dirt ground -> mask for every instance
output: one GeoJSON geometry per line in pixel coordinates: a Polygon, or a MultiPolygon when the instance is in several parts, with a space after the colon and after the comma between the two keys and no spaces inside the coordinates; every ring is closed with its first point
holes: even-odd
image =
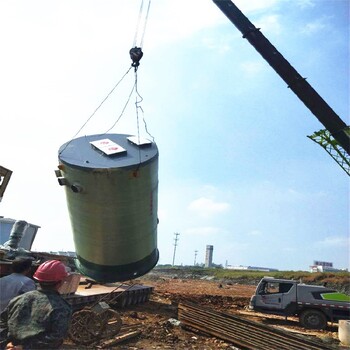
{"type": "MultiPolygon", "coordinates": [[[[267,325],[302,335],[311,340],[317,338],[335,349],[346,349],[339,345],[337,325],[329,324],[325,331],[311,331],[300,327],[296,318],[289,317],[286,321],[284,317],[262,314],[248,311],[247,307],[249,300],[255,289],[255,285],[244,285],[232,282],[221,282],[205,279],[190,279],[156,275],[151,274],[135,282],[154,287],[154,291],[148,302],[116,310],[120,313],[123,325],[118,335],[138,330],[139,334],[116,345],[106,343],[104,348],[120,350],[187,349],[209,350],[214,349],[238,349],[231,344],[219,339],[182,328],[176,321],[177,317],[177,302],[191,301],[216,310],[234,314],[267,325]]],[[[101,341],[89,346],[76,345],[68,338],[61,349],[94,349],[103,348],[101,341]]],[[[116,338],[113,335],[110,339],[116,338]]]]}

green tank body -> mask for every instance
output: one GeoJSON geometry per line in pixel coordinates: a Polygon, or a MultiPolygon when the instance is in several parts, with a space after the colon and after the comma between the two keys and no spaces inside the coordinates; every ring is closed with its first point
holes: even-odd
{"type": "Polygon", "coordinates": [[[145,274],[155,266],[158,260],[157,238],[158,178],[158,150],[156,144],[148,140],[122,134],[107,134],[103,135],[93,135],[77,138],[61,146],[59,153],[59,166],[56,175],[60,184],[65,187],[67,203],[72,229],[77,258],[76,262],[77,268],[81,273],[99,282],[109,282],[124,281],[136,278],[145,274]]]}

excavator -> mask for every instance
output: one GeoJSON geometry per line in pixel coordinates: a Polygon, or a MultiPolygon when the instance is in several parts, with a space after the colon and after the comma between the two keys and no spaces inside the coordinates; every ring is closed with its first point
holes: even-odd
{"type": "Polygon", "coordinates": [[[256,28],[231,0],[212,0],[218,7],[242,34],[245,39],[252,45],[287,84],[287,85],[323,125],[325,128],[307,137],[320,145],[338,164],[350,177],[350,128],[334,111],[327,103],[313,88],[291,65],[261,32],[260,28],[256,28]]]}

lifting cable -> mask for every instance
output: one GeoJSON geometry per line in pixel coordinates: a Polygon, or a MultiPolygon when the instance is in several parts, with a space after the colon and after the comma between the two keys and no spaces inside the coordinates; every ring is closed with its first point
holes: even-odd
{"type": "Polygon", "coordinates": [[[149,0],[146,15],[144,21],[143,32],[142,30],[141,38],[139,46],[137,46],[137,40],[139,32],[139,28],[141,21],[143,9],[143,0],[141,2],[138,19],[134,38],[133,45],[129,52],[131,58],[133,62],[132,65],[135,69],[135,73],[136,72],[139,65],[139,61],[140,61],[143,55],[142,49],[144,38],[146,28],[146,24],[147,24],[151,0],[149,0]]]}
{"type": "MultiPolygon", "coordinates": [[[[148,1],[148,5],[144,21],[143,29],[141,35],[139,46],[137,46],[137,41],[139,33],[139,28],[141,21],[142,14],[144,1],[142,0],[141,2],[137,24],[134,38],[133,47],[129,50],[130,58],[133,60],[132,67],[134,67],[135,83],[134,85],[136,94],[135,102],[136,112],[137,131],[138,141],[140,144],[140,138],[139,115],[139,111],[142,111],[143,121],[146,133],[151,137],[154,143],[154,137],[149,133],[146,122],[144,116],[144,112],[141,106],[143,99],[140,93],[139,95],[137,82],[138,82],[137,74],[137,70],[140,63],[139,62],[143,55],[142,49],[145,35],[146,27],[148,20],[149,13],[151,2],[151,0],[148,1]]],[[[140,164],[141,162],[141,151],[139,148],[139,152],[140,164]]]]}
{"type": "Polygon", "coordinates": [[[118,82],[107,95],[102,101],[99,105],[94,111],[80,128],[66,145],[63,149],[59,154],[60,156],[68,146],[81,131],[87,124],[92,118],[100,108],[103,104],[110,96],[118,86],[131,69],[131,66],[118,82]]]}
{"type": "Polygon", "coordinates": [[[131,68],[134,68],[134,72],[135,78],[133,86],[125,104],[119,116],[112,126],[106,131],[99,135],[103,135],[109,132],[119,121],[121,119],[134,91],[136,92],[136,102],[135,100],[136,111],[137,127],[138,141],[140,141],[139,118],[139,111],[140,109],[143,115],[143,120],[146,132],[152,139],[154,142],[154,137],[148,132],[147,125],[144,117],[144,113],[142,108],[140,104],[143,100],[142,96],[139,94],[137,86],[137,71],[140,64],[140,61],[143,56],[142,48],[143,44],[146,26],[148,19],[149,12],[151,0],[148,1],[148,6],[146,16],[145,15],[143,30],[141,34],[141,38],[139,46],[137,46],[137,40],[139,33],[139,28],[142,16],[143,8],[143,4],[144,0],[141,0],[141,2],[137,24],[133,43],[133,47],[130,49],[129,54],[132,61],[132,64],[117,83],[106,96],[94,111],[88,118],[71,139],[60,152],[59,155],[61,155],[64,151],[82,130],[93,117],[102,106],[104,103],[112,94],[129,72],[130,72],[131,68]]]}

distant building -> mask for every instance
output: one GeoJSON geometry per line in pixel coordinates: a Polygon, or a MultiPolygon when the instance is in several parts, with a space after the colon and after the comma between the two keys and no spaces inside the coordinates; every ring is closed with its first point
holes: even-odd
{"type": "Polygon", "coordinates": [[[212,267],[213,250],[213,246],[211,245],[207,245],[206,248],[205,263],[205,267],[209,268],[212,267]]]}
{"type": "Polygon", "coordinates": [[[336,272],[347,271],[347,269],[346,268],[342,269],[332,268],[334,267],[328,267],[313,265],[311,265],[310,268],[310,272],[314,273],[317,272],[336,272]]]}
{"type": "Polygon", "coordinates": [[[314,266],[321,266],[329,268],[333,268],[333,262],[328,262],[316,260],[314,260],[313,265],[314,266]]]}
{"type": "Polygon", "coordinates": [[[227,265],[226,267],[227,269],[238,270],[242,270],[257,271],[270,272],[279,271],[278,269],[272,268],[263,267],[249,266],[241,266],[243,265],[235,266],[227,265]]]}
{"type": "Polygon", "coordinates": [[[338,269],[333,267],[333,263],[331,262],[318,261],[314,261],[313,263],[314,264],[310,266],[310,272],[314,273],[317,272],[336,272],[347,271],[347,269],[338,269]]]}

